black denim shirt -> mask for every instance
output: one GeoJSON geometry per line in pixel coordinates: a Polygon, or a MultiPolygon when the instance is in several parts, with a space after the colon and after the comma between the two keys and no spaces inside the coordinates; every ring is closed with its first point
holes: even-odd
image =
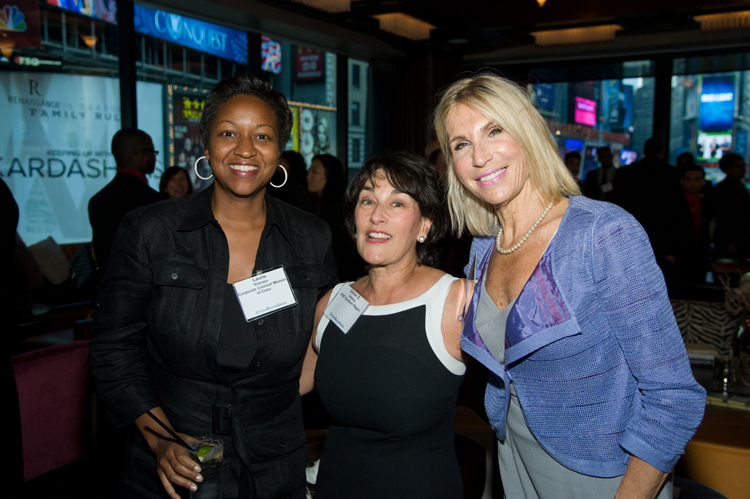
{"type": "Polygon", "coordinates": [[[298,395],[298,379],[304,353],[311,334],[317,300],[336,283],[336,271],[331,249],[331,234],[324,221],[266,195],[267,214],[255,271],[284,266],[298,302],[296,306],[254,321],[259,346],[253,361],[239,376],[226,377],[216,361],[229,265],[229,252],[226,237],[212,213],[212,187],[203,192],[138,209],[124,218],[116,237],[109,267],[100,288],[100,300],[96,307],[90,357],[91,371],[99,393],[120,425],[128,425],[150,408],[162,406],[176,430],[197,436],[211,434],[211,407],[216,404],[231,404],[237,430],[232,438],[240,438],[252,449],[246,456],[280,454],[305,444],[298,395]]]}

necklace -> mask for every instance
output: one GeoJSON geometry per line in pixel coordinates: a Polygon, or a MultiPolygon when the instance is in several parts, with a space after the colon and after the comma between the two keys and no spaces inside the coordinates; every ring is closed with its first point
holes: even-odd
{"type": "Polygon", "coordinates": [[[503,249],[501,246],[501,241],[503,233],[503,228],[501,224],[497,234],[496,239],[496,250],[501,254],[506,255],[511,253],[515,251],[529,238],[532,233],[545,217],[553,205],[553,202],[550,202],[545,209],[541,215],[532,226],[521,240],[515,245],[508,249],[503,249]]]}

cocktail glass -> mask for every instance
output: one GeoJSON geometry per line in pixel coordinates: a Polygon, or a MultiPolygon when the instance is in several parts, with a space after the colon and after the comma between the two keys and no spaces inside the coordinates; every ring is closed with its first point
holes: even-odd
{"type": "Polygon", "coordinates": [[[196,462],[201,468],[202,482],[196,483],[198,491],[190,492],[190,499],[222,499],[222,487],[221,472],[224,464],[223,459],[223,455],[224,447],[223,440],[207,437],[203,437],[192,443],[186,450],[192,460],[196,462]]]}

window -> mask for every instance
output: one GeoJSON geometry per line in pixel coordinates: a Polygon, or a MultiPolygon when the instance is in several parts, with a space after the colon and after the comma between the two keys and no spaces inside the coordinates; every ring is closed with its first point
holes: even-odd
{"type": "Polygon", "coordinates": [[[734,152],[747,159],[749,150],[750,125],[744,117],[750,116],[750,53],[716,56],[675,59],[673,64],[672,89],[670,112],[669,160],[675,165],[677,156],[686,152],[692,154],[695,162],[705,168],[707,181],[720,182],[725,176],[718,166],[718,162],[725,153],[734,152]]]}
{"type": "Polygon", "coordinates": [[[351,102],[351,115],[350,124],[354,126],[360,126],[360,106],[358,102],[351,102]]]}
{"type": "Polygon", "coordinates": [[[352,154],[352,162],[357,163],[362,163],[361,156],[361,138],[352,138],[352,144],[351,148],[352,154]]]}
{"type": "Polygon", "coordinates": [[[352,67],[352,77],[351,84],[352,88],[357,89],[361,88],[360,87],[360,65],[358,64],[353,64],[352,67]]]}

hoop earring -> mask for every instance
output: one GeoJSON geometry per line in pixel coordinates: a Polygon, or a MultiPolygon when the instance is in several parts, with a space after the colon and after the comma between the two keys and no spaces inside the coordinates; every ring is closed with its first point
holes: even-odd
{"type": "Polygon", "coordinates": [[[288,179],[288,174],[286,170],[283,166],[279,164],[278,167],[282,168],[283,172],[284,170],[285,178],[281,185],[275,185],[271,182],[269,180],[269,183],[272,187],[279,188],[283,187],[286,183],[288,179]]]}
{"type": "Polygon", "coordinates": [[[203,180],[208,180],[212,178],[213,177],[213,173],[208,177],[203,177],[199,174],[198,169],[198,164],[201,159],[206,159],[206,157],[205,156],[201,156],[195,161],[194,168],[197,177],[203,180]]]}

